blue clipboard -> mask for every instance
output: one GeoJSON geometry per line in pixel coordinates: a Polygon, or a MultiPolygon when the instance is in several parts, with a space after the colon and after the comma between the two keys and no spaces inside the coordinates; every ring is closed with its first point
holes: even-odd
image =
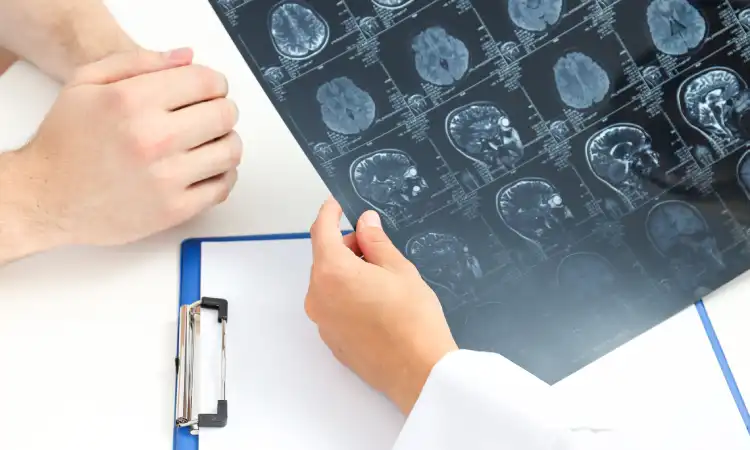
{"type": "MultiPolygon", "coordinates": [[[[231,299],[214,299],[210,297],[203,297],[200,291],[201,279],[201,247],[204,242],[227,242],[302,239],[310,239],[309,233],[291,233],[287,234],[271,234],[247,236],[210,237],[186,239],[181,245],[180,258],[180,275],[178,321],[184,307],[194,304],[202,299],[208,299],[209,303],[216,300],[226,300],[231,311],[231,299]]],[[[695,304],[699,316],[729,389],[744,423],[750,434],[750,413],[736,382],[704,304],[702,300],[695,304]]],[[[191,433],[190,427],[179,427],[173,422],[173,450],[199,450],[199,436],[191,433]]],[[[176,357],[176,364],[180,356],[180,338],[183,330],[178,325],[178,333],[176,357]]],[[[178,382],[175,382],[175,400],[174,407],[176,413],[178,406],[178,382]]],[[[179,372],[175,378],[179,382],[179,372]]],[[[348,230],[342,233],[347,234],[352,232],[348,230]]]]}
{"type": "MultiPolygon", "coordinates": [[[[184,315],[191,305],[199,305],[219,310],[219,321],[222,321],[222,313],[226,324],[231,307],[231,299],[218,299],[211,297],[203,296],[200,291],[201,279],[201,250],[203,242],[226,242],[251,241],[301,239],[310,239],[310,233],[291,233],[287,234],[273,234],[246,236],[208,237],[186,239],[182,244],[180,251],[180,275],[177,344],[175,361],[176,371],[174,397],[175,422],[173,422],[173,450],[199,450],[199,435],[191,433],[195,428],[189,425],[178,426],[177,422],[180,406],[180,383],[181,375],[180,370],[187,362],[180,350],[185,347],[182,337],[187,335],[187,329],[184,315]]],[[[229,421],[228,399],[219,400],[215,414],[206,414],[202,417],[205,423],[201,426],[222,427],[229,421]]]]}

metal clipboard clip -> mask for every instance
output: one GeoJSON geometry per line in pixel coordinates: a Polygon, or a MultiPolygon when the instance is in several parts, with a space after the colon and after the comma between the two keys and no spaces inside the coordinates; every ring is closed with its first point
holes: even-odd
{"type": "Polygon", "coordinates": [[[200,428],[220,428],[226,426],[228,413],[225,389],[226,373],[226,327],[228,311],[228,302],[224,299],[204,297],[197,302],[181,306],[179,324],[179,343],[178,356],[176,360],[177,378],[177,395],[175,423],[177,427],[190,427],[191,434],[197,435],[200,428]],[[201,329],[201,312],[203,308],[218,310],[218,320],[221,325],[221,392],[217,407],[216,414],[199,414],[195,395],[197,383],[197,371],[196,364],[200,361],[199,354],[199,341],[201,329]]]}

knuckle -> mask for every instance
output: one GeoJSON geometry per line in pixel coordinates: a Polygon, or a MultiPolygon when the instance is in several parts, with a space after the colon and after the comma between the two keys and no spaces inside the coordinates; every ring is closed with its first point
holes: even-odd
{"type": "Polygon", "coordinates": [[[130,127],[126,141],[129,152],[138,162],[145,163],[152,162],[158,153],[157,147],[158,147],[152,135],[136,125],[130,127]]]}
{"type": "Polygon", "coordinates": [[[236,103],[229,99],[224,98],[216,101],[216,111],[218,118],[218,123],[222,130],[231,130],[236,125],[238,118],[238,109],[236,103]]]}
{"type": "Polygon", "coordinates": [[[115,85],[111,85],[106,88],[104,96],[107,107],[120,112],[130,112],[135,109],[135,96],[132,91],[122,86],[115,85]]]}
{"type": "Polygon", "coordinates": [[[223,75],[208,67],[201,65],[194,65],[192,67],[199,84],[207,95],[212,96],[222,96],[226,95],[227,89],[227,83],[226,79],[223,75]]]}
{"type": "Polygon", "coordinates": [[[235,167],[239,165],[241,161],[243,152],[243,143],[240,137],[236,132],[232,132],[229,138],[228,151],[228,162],[231,167],[235,167]]]}

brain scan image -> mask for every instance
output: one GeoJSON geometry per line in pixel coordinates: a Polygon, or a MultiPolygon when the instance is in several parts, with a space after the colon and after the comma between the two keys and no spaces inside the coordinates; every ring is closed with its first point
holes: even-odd
{"type": "Polygon", "coordinates": [[[410,4],[415,0],[371,0],[375,5],[387,9],[400,9],[410,4]]]}
{"type": "Polygon", "coordinates": [[[264,73],[264,77],[267,82],[273,86],[279,86],[283,82],[284,74],[281,68],[277,67],[272,67],[267,69],[266,69],[264,73]]]}
{"type": "Polygon", "coordinates": [[[333,157],[335,153],[334,148],[328,143],[318,143],[313,146],[313,153],[319,160],[326,161],[333,157]]]}
{"type": "Polygon", "coordinates": [[[465,44],[459,39],[449,35],[445,29],[439,26],[433,26],[421,32],[413,38],[411,46],[414,53],[414,63],[419,76],[426,82],[441,86],[447,86],[452,85],[463,78],[469,67],[469,51],[465,44]]]}
{"type": "Polygon", "coordinates": [[[569,129],[567,125],[564,121],[554,121],[550,126],[550,132],[555,139],[561,142],[565,140],[569,132],[569,129]]]}
{"type": "Polygon", "coordinates": [[[747,8],[743,10],[738,14],[738,20],[743,27],[747,30],[750,30],[750,8],[747,8]]]}
{"type": "Polygon", "coordinates": [[[639,196],[644,192],[643,179],[648,179],[653,171],[659,168],[660,162],[659,156],[652,148],[650,135],[640,126],[630,123],[616,123],[596,132],[587,141],[585,151],[587,161],[591,170],[597,178],[619,193],[626,202],[631,206],[629,199],[634,196],[639,196]]]}
{"type": "Polygon", "coordinates": [[[714,158],[712,153],[710,149],[706,146],[702,145],[698,145],[695,150],[694,154],[698,162],[704,166],[710,166],[714,162],[714,158]]]}
{"type": "Polygon", "coordinates": [[[407,103],[410,109],[416,113],[419,114],[426,111],[428,108],[428,102],[426,98],[422,95],[418,94],[414,94],[408,98],[407,103]]]}
{"type": "Polygon", "coordinates": [[[366,202],[381,213],[394,221],[403,218],[411,217],[410,207],[429,196],[427,182],[421,175],[416,164],[408,154],[400,150],[392,149],[384,149],[362,156],[353,162],[350,169],[350,178],[356,193],[366,202]]]}
{"type": "Polygon", "coordinates": [[[380,26],[376,18],[371,16],[360,19],[359,24],[358,24],[363,33],[370,37],[377,35],[380,30],[380,26]]]}
{"type": "Polygon", "coordinates": [[[670,200],[655,205],[649,212],[646,219],[646,230],[648,238],[655,249],[663,256],[672,260],[680,261],[682,265],[699,266],[703,269],[720,269],[725,266],[722,255],[718,248],[717,243],[703,215],[693,206],[688,203],[677,200],[670,200]]]}
{"type": "Polygon", "coordinates": [[[750,151],[748,151],[743,154],[738,163],[737,170],[737,179],[738,183],[745,194],[750,201],[750,151]]]}
{"type": "Polygon", "coordinates": [[[747,84],[736,71],[723,67],[712,67],[697,73],[683,81],[678,90],[678,100],[680,111],[688,124],[720,147],[725,147],[746,139],[742,134],[742,123],[746,113],[750,108],[750,97],[747,84]]]}
{"type": "Polygon", "coordinates": [[[562,101],[571,108],[580,109],[588,108],[602,101],[609,92],[611,83],[608,75],[604,69],[590,57],[580,52],[571,52],[559,58],[554,67],[554,78],[559,95],[562,101]]]}
{"type": "Polygon", "coordinates": [[[321,85],[318,89],[316,97],[319,104],[323,121],[329,129],[340,134],[349,135],[357,134],[368,129],[374,121],[376,116],[376,106],[371,96],[365,91],[360,88],[348,77],[338,77],[321,85]]]}
{"type": "Polygon", "coordinates": [[[230,10],[235,8],[239,6],[245,2],[245,0],[218,0],[218,4],[224,9],[226,10],[230,10]]]}
{"type": "Polygon", "coordinates": [[[523,178],[501,188],[498,192],[496,198],[497,211],[504,223],[519,236],[535,244],[543,247],[559,240],[566,235],[573,215],[571,211],[566,205],[558,188],[543,178],[523,178]]]}
{"type": "Polygon", "coordinates": [[[521,54],[521,50],[519,46],[514,41],[510,41],[502,44],[500,48],[501,53],[506,56],[507,59],[512,62],[517,60],[521,54]]]}
{"type": "Polygon", "coordinates": [[[506,113],[495,104],[490,102],[474,102],[458,108],[449,113],[446,119],[446,132],[451,143],[457,150],[467,157],[486,165],[493,169],[499,168],[508,171],[515,167],[524,155],[524,146],[518,133],[506,113]]]}
{"type": "Polygon", "coordinates": [[[649,85],[649,86],[654,87],[658,86],[662,81],[663,77],[661,72],[659,68],[654,66],[650,66],[643,69],[642,74],[643,77],[649,85]]]}
{"type": "Polygon", "coordinates": [[[407,243],[405,249],[405,255],[419,270],[425,280],[432,284],[446,288],[453,294],[460,297],[472,292],[473,283],[482,276],[482,269],[478,259],[473,255],[465,242],[461,239],[451,234],[435,232],[425,232],[412,237],[407,243]]]}
{"type": "Polygon", "coordinates": [[[565,292],[574,292],[582,298],[598,298],[611,295],[616,286],[617,280],[616,270],[612,264],[602,256],[596,253],[586,252],[579,252],[568,255],[561,260],[557,269],[557,285],[565,292]]]}
{"type": "Polygon", "coordinates": [[[330,30],[329,26],[322,16],[312,9],[295,0],[286,0],[278,4],[271,10],[269,20],[269,28],[273,45],[275,49],[281,56],[295,60],[307,59],[320,53],[330,40],[330,30]]]}
{"type": "Polygon", "coordinates": [[[563,0],[508,0],[508,12],[512,22],[518,27],[533,32],[541,32],[554,25],[558,22],[561,16],[563,7],[563,0]]]}
{"type": "Polygon", "coordinates": [[[707,22],[698,9],[691,5],[688,0],[652,0],[646,10],[647,22],[652,39],[657,49],[663,53],[674,56],[684,55],[700,46],[707,34],[707,22]]]}

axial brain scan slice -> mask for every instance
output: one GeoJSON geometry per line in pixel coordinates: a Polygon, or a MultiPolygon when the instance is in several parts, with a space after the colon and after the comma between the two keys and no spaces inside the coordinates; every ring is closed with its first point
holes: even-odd
{"type": "Polygon", "coordinates": [[[653,171],[659,167],[660,162],[658,154],[652,149],[650,135],[641,127],[631,123],[618,123],[609,126],[597,132],[587,141],[585,151],[588,164],[595,176],[627,199],[631,194],[640,193],[643,189],[643,180],[648,178],[653,171]]]}
{"type": "Polygon", "coordinates": [[[511,170],[521,160],[524,154],[524,146],[518,133],[513,126],[507,114],[492,102],[475,102],[463,106],[449,113],[446,119],[446,131],[450,141],[457,150],[469,158],[487,165],[492,169],[501,168],[505,170],[511,170]]]}
{"type": "Polygon", "coordinates": [[[410,206],[422,200],[428,195],[428,185],[426,181],[420,174],[416,164],[408,154],[400,150],[391,149],[377,151],[363,156],[353,162],[350,169],[350,178],[356,193],[371,206],[387,216],[394,221],[404,217],[411,217],[410,206]]]}
{"type": "Polygon", "coordinates": [[[511,19],[516,26],[525,30],[535,32],[540,32],[557,23],[561,16],[563,5],[563,0],[508,0],[508,12],[511,19]]]}
{"type": "Polygon", "coordinates": [[[372,0],[374,4],[383,8],[392,9],[398,9],[406,6],[415,0],[372,0]]]}
{"type": "Polygon", "coordinates": [[[683,201],[672,200],[659,203],[649,211],[646,221],[646,227],[647,235],[651,243],[658,252],[666,257],[687,262],[706,262],[714,266],[723,267],[724,263],[722,255],[704,217],[695,207],[683,201]]]}
{"type": "Polygon", "coordinates": [[[647,21],[650,33],[654,44],[658,50],[666,54],[676,56],[685,54],[699,46],[707,35],[707,25],[706,21],[697,8],[690,4],[689,0],[652,0],[647,9],[647,21]]]}
{"type": "Polygon", "coordinates": [[[323,17],[309,7],[291,0],[280,3],[271,10],[269,24],[272,43],[279,54],[290,59],[306,59],[318,54],[327,44],[330,38],[330,29],[323,17]]]}
{"type": "Polygon", "coordinates": [[[371,96],[365,91],[360,88],[348,77],[338,77],[320,86],[317,92],[316,98],[319,104],[323,121],[330,130],[341,134],[350,135],[359,133],[369,128],[372,124],[376,115],[376,106],[371,96]]]}
{"type": "Polygon", "coordinates": [[[411,47],[414,52],[414,63],[419,76],[425,81],[432,84],[443,86],[451,85],[464,77],[469,67],[469,52],[465,44],[459,39],[449,35],[445,29],[439,26],[433,26],[419,33],[412,41],[411,47]]]}
{"type": "Polygon", "coordinates": [[[741,127],[744,116],[750,107],[747,83],[732,69],[720,67],[713,67],[697,73],[685,80],[681,85],[678,92],[679,105],[682,115],[691,126],[716,143],[723,145],[733,144],[746,137],[741,135],[741,127]]]}
{"type": "Polygon", "coordinates": [[[597,253],[585,252],[578,252],[566,256],[560,261],[557,271],[557,282],[564,292],[574,292],[578,295],[587,298],[597,298],[609,294],[616,284],[616,270],[609,261],[597,253]]]}
{"type": "Polygon", "coordinates": [[[506,225],[521,237],[538,245],[546,245],[566,234],[569,220],[573,218],[572,213],[565,203],[558,189],[547,180],[540,178],[523,178],[501,188],[497,193],[496,200],[498,213],[506,225]]]}
{"type": "Polygon", "coordinates": [[[482,276],[482,270],[479,261],[470,251],[467,245],[459,238],[451,234],[435,232],[425,232],[412,237],[406,244],[405,253],[407,258],[417,267],[424,278],[430,283],[444,287],[457,296],[462,296],[472,291],[473,283],[482,276]]]}
{"type": "Polygon", "coordinates": [[[561,99],[569,107],[577,109],[584,109],[592,106],[602,101],[610,90],[610,78],[604,69],[590,57],[580,52],[571,52],[559,58],[553,69],[556,86],[561,99]]]}

